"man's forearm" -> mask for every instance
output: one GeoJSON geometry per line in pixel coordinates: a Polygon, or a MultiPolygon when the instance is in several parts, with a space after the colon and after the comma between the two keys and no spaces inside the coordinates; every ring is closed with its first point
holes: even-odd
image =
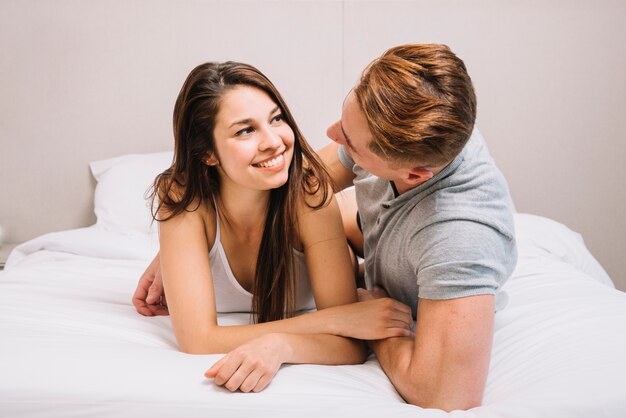
{"type": "Polygon", "coordinates": [[[394,337],[380,340],[374,340],[369,342],[370,346],[375,353],[381,366],[392,383],[398,392],[407,402],[415,405],[422,406],[417,398],[414,394],[415,391],[411,381],[410,371],[411,361],[414,349],[414,342],[413,338],[407,337],[394,337]]]}
{"type": "MultiPolygon", "coordinates": [[[[409,403],[426,408],[436,408],[448,411],[455,410],[465,410],[476,407],[481,404],[487,378],[493,337],[494,309],[494,295],[478,295],[448,300],[436,300],[420,299],[418,316],[415,328],[415,339],[404,337],[389,338],[370,342],[370,345],[376,354],[383,369],[402,397],[409,403]]],[[[359,296],[361,300],[373,292],[363,295],[364,290],[359,296]]]]}
{"type": "Polygon", "coordinates": [[[454,360],[443,355],[433,355],[415,348],[415,340],[407,337],[395,337],[370,342],[371,347],[375,353],[384,371],[400,395],[404,398],[406,402],[424,408],[435,408],[448,411],[469,409],[480,405],[482,398],[482,385],[479,390],[472,389],[478,387],[469,375],[466,379],[447,368],[450,362],[454,364],[454,360]],[[460,377],[465,383],[462,388],[458,387],[460,377]]]}
{"type": "Polygon", "coordinates": [[[411,338],[402,337],[373,341],[369,343],[376,354],[381,366],[396,389],[406,402],[424,408],[435,408],[449,411],[457,409],[466,409],[474,405],[464,405],[465,400],[458,399],[459,394],[450,392],[446,387],[444,375],[445,366],[441,362],[442,358],[438,357],[429,359],[423,358],[415,358],[415,341],[411,338]]]}

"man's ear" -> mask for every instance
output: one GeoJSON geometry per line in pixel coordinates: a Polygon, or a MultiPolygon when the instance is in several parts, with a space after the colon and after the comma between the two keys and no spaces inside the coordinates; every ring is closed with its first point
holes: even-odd
{"type": "Polygon", "coordinates": [[[432,178],[434,174],[431,170],[424,168],[419,167],[415,167],[407,170],[405,177],[405,182],[408,184],[417,185],[423,183],[428,180],[432,178]]]}
{"type": "Polygon", "coordinates": [[[214,153],[210,153],[212,154],[207,154],[204,159],[203,157],[203,163],[209,166],[215,166],[219,165],[219,161],[216,157],[214,153]]]}

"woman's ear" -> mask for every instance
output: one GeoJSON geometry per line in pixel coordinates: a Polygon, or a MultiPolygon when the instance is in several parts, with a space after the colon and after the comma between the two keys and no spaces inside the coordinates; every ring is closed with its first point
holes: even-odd
{"type": "Polygon", "coordinates": [[[203,163],[209,166],[215,166],[219,165],[219,161],[216,157],[214,153],[210,153],[212,154],[207,154],[203,160],[202,159],[203,163]]]}

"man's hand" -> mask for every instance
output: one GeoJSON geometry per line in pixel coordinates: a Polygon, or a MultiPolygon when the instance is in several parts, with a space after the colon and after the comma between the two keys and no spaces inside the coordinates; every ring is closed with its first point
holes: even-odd
{"type": "Polygon", "coordinates": [[[281,339],[281,334],[266,334],[245,343],[228,353],[205,372],[205,377],[214,379],[214,383],[233,392],[239,390],[243,392],[260,392],[268,385],[288,356],[288,346],[281,339]]]}
{"type": "Polygon", "coordinates": [[[167,304],[163,288],[160,265],[160,257],[158,253],[140,278],[135,292],[133,296],[132,300],[137,312],[145,316],[169,315],[167,304]]]}
{"type": "Polygon", "coordinates": [[[414,335],[412,331],[413,320],[411,308],[393,299],[387,297],[382,289],[371,291],[358,289],[360,302],[329,308],[319,311],[319,315],[329,315],[328,321],[336,327],[334,333],[338,335],[366,340],[375,340],[393,337],[410,337],[414,335]]]}

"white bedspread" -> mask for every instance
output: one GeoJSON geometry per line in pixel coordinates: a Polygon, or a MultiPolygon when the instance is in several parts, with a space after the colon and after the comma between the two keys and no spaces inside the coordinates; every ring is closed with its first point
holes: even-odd
{"type": "MultiPolygon", "coordinates": [[[[556,222],[529,215],[516,215],[520,257],[518,268],[505,287],[510,302],[497,316],[492,359],[483,407],[448,413],[406,405],[392,387],[373,355],[364,365],[348,366],[284,365],[266,391],[256,394],[231,393],[215,386],[201,375],[220,355],[187,355],[177,351],[169,317],[146,318],[136,313],[130,300],[139,276],[156,250],[154,235],[110,233],[95,227],[46,235],[17,247],[0,278],[0,417],[79,416],[213,417],[234,416],[477,417],[626,418],[626,294],[614,289],[606,273],[584,247],[581,237],[556,222]]],[[[248,322],[248,314],[221,315],[220,322],[230,324],[248,322]]]]}

